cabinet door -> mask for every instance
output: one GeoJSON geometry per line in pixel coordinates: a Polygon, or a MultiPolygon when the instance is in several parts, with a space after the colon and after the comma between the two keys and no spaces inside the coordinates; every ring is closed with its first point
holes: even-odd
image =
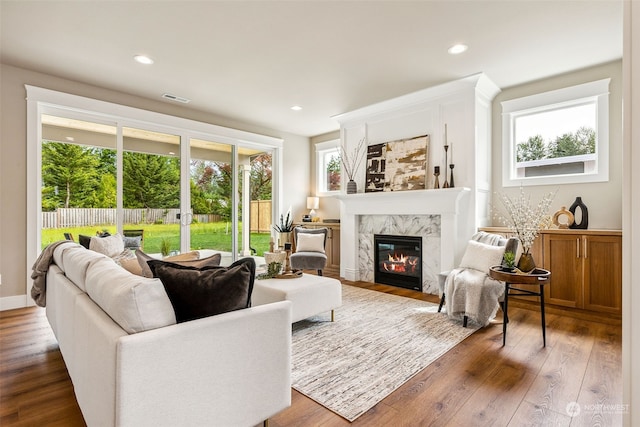
{"type": "Polygon", "coordinates": [[[331,248],[331,260],[330,262],[332,267],[340,269],[340,228],[334,227],[330,228],[330,232],[331,240],[330,244],[331,248]]]}
{"type": "Polygon", "coordinates": [[[591,310],[614,313],[621,313],[622,265],[622,240],[620,236],[584,236],[582,243],[582,256],[585,262],[584,271],[584,307],[591,310]]]}
{"type": "Polygon", "coordinates": [[[570,307],[579,308],[583,308],[582,279],[582,267],[583,261],[581,255],[582,236],[578,235],[567,235],[545,234],[543,238],[544,249],[543,250],[543,259],[544,268],[551,272],[551,276],[550,283],[545,286],[545,298],[548,303],[570,307]]]}

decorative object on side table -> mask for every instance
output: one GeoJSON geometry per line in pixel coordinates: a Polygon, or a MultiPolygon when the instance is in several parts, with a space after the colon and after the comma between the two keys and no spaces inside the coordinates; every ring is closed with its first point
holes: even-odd
{"type": "Polygon", "coordinates": [[[279,223],[273,226],[274,230],[279,233],[279,235],[277,247],[280,247],[288,242],[291,242],[291,234],[293,230],[293,219],[291,213],[291,207],[290,207],[285,217],[281,213],[279,223]]]}
{"type": "Polygon", "coordinates": [[[284,243],[284,251],[286,254],[285,260],[284,269],[282,273],[275,276],[275,278],[282,279],[286,279],[297,278],[302,277],[302,271],[295,271],[291,269],[290,258],[292,247],[292,243],[284,243]]]}
{"type": "Polygon", "coordinates": [[[581,197],[579,195],[570,207],[569,210],[572,214],[574,216],[574,220],[573,224],[569,225],[569,228],[574,229],[588,229],[588,210],[586,205],[582,201],[581,197]],[[580,221],[578,224],[576,221],[576,210],[578,207],[580,210],[580,221]]]}
{"type": "Polygon", "coordinates": [[[550,224],[550,218],[548,213],[551,202],[555,196],[554,192],[547,193],[536,206],[532,208],[530,197],[524,194],[523,187],[520,187],[520,192],[517,198],[512,198],[503,193],[498,195],[504,209],[495,213],[496,218],[511,230],[521,242],[523,249],[523,253],[517,263],[518,269],[526,273],[532,271],[535,267],[535,262],[530,252],[534,242],[540,230],[549,228],[550,224]]]}
{"type": "Polygon", "coordinates": [[[277,277],[282,269],[282,264],[278,262],[272,262],[267,264],[267,270],[265,273],[257,275],[256,278],[261,280],[266,279],[274,278],[277,277]]]}
{"type": "Polygon", "coordinates": [[[503,256],[502,270],[508,272],[514,272],[515,270],[515,253],[511,251],[505,251],[505,252],[503,256]]]}
{"type": "Polygon", "coordinates": [[[552,218],[552,221],[554,225],[561,229],[566,229],[571,228],[574,222],[574,215],[569,211],[567,211],[565,206],[562,206],[561,209],[556,212],[555,213],[552,218]],[[566,216],[566,221],[562,223],[561,218],[566,216]]]}
{"type": "Polygon", "coordinates": [[[343,141],[340,152],[340,160],[344,171],[349,180],[346,189],[347,194],[353,194],[357,193],[357,184],[355,181],[355,175],[364,157],[365,151],[364,149],[365,145],[365,138],[362,138],[356,147],[354,151],[348,151],[343,141]]]}

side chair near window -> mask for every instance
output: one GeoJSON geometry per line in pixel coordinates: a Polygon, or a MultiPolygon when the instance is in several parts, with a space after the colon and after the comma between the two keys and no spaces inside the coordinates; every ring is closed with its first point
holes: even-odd
{"type": "Polygon", "coordinates": [[[494,318],[499,304],[503,302],[505,284],[489,276],[490,267],[502,264],[505,251],[511,251],[517,254],[519,242],[516,238],[507,239],[499,235],[483,232],[477,232],[469,242],[459,267],[451,271],[440,273],[439,280],[441,299],[438,311],[440,312],[445,302],[448,317],[462,320],[465,328],[469,319],[485,327],[494,318]]]}
{"type": "Polygon", "coordinates": [[[295,270],[317,270],[318,275],[323,276],[322,272],[326,265],[327,261],[327,257],[325,251],[328,229],[326,228],[309,229],[302,227],[294,227],[294,240],[296,247],[295,252],[290,255],[290,260],[291,268],[295,270]]]}

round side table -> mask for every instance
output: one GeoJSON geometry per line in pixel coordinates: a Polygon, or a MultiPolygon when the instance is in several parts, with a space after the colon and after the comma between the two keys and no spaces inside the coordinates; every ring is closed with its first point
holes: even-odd
{"type": "Polygon", "coordinates": [[[505,288],[503,306],[503,347],[506,343],[506,338],[508,318],[508,301],[509,295],[528,296],[540,297],[541,321],[543,341],[543,346],[546,347],[546,328],[545,317],[544,294],[544,285],[549,283],[551,274],[548,270],[537,268],[529,273],[503,271],[501,266],[492,266],[489,272],[490,277],[505,283],[505,288]],[[539,286],[539,291],[532,290],[513,287],[514,284],[519,285],[535,285],[539,286]],[[515,290],[517,293],[510,293],[515,290]]]}

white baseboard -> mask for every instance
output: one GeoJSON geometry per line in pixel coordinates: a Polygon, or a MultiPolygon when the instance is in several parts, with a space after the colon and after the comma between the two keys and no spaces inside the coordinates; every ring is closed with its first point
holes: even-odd
{"type": "Polygon", "coordinates": [[[0,311],[2,311],[14,309],[27,307],[27,295],[15,295],[17,296],[4,297],[0,298],[0,311]]]}

